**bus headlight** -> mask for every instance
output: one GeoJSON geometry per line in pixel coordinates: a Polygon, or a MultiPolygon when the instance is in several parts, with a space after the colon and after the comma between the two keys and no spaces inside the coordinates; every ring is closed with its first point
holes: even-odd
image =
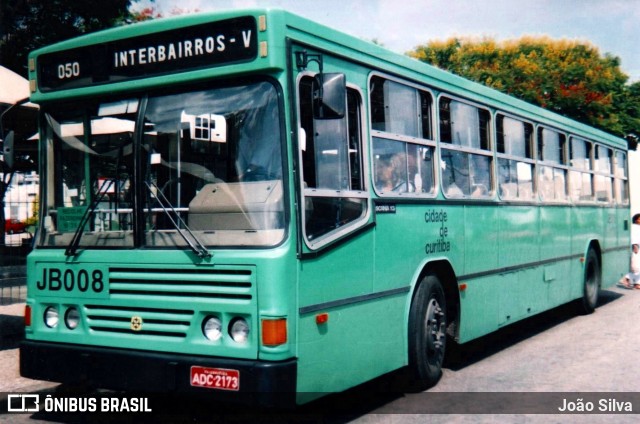
{"type": "Polygon", "coordinates": [[[206,338],[212,341],[216,341],[220,339],[222,335],[222,322],[218,317],[212,316],[213,317],[208,317],[204,320],[202,328],[203,333],[206,338]]]}
{"type": "Polygon", "coordinates": [[[51,306],[47,308],[46,309],[44,315],[44,321],[46,326],[50,328],[54,328],[58,325],[59,319],[59,315],[58,311],[56,307],[51,306]]]}
{"type": "Polygon", "coordinates": [[[80,320],[80,315],[79,310],[74,307],[70,307],[67,311],[65,315],[65,323],[67,327],[68,328],[72,330],[78,327],[80,320]]]}
{"type": "Polygon", "coordinates": [[[230,326],[229,333],[232,339],[237,343],[246,343],[248,339],[249,333],[250,331],[249,326],[246,320],[242,318],[236,318],[231,322],[230,326]]]}

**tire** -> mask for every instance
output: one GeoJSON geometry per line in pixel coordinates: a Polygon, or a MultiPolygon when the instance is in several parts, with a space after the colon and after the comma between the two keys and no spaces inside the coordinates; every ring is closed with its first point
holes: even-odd
{"type": "Polygon", "coordinates": [[[437,276],[429,274],[423,278],[412,301],[409,318],[409,364],[408,368],[410,389],[417,391],[422,391],[436,384],[442,375],[442,367],[444,360],[446,345],[446,330],[447,324],[445,295],[442,285],[437,276]]]}
{"type": "Polygon", "coordinates": [[[584,270],[583,295],[579,302],[579,312],[583,314],[590,314],[594,312],[598,301],[599,291],[601,284],[601,268],[598,256],[594,250],[590,248],[585,259],[584,270]]]}

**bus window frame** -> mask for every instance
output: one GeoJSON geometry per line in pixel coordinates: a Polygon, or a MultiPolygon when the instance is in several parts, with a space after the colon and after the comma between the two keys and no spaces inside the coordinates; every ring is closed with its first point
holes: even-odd
{"type": "Polygon", "coordinates": [[[435,105],[437,122],[435,126],[436,130],[436,136],[438,147],[438,152],[437,156],[439,161],[437,165],[439,178],[439,189],[447,200],[462,200],[485,201],[494,199],[496,194],[496,185],[495,127],[494,129],[495,118],[494,114],[489,106],[443,91],[438,94],[435,105]],[[483,110],[487,113],[490,120],[487,125],[488,132],[487,143],[487,149],[468,147],[454,144],[453,141],[449,142],[443,142],[441,138],[441,124],[440,103],[443,98],[462,103],[483,110]],[[448,196],[447,191],[444,186],[444,181],[442,165],[442,149],[475,155],[484,156],[489,158],[489,183],[490,187],[487,187],[487,194],[480,196],[475,196],[471,194],[459,196],[448,196]]]}
{"type": "MultiPolygon", "coordinates": [[[[532,121],[526,119],[514,114],[499,110],[495,112],[493,125],[494,127],[495,147],[496,157],[495,163],[496,181],[498,196],[502,201],[511,202],[534,202],[539,198],[538,189],[538,182],[537,177],[538,173],[537,160],[538,156],[536,138],[536,124],[532,121]],[[531,165],[531,188],[532,192],[530,198],[525,198],[518,195],[511,197],[503,196],[500,192],[500,186],[499,163],[500,159],[505,160],[519,162],[531,165]],[[529,144],[528,148],[531,157],[524,157],[512,154],[504,153],[498,151],[498,126],[500,117],[507,118],[525,125],[529,125],[531,129],[529,139],[524,141],[529,144]]],[[[527,149],[525,144],[525,153],[527,149]]]]}
{"type": "Polygon", "coordinates": [[[367,98],[369,115],[368,123],[369,131],[370,156],[369,161],[371,172],[369,176],[373,190],[378,197],[385,198],[398,198],[431,199],[437,197],[440,188],[439,179],[439,173],[437,170],[437,163],[433,162],[432,173],[433,189],[429,192],[420,193],[412,192],[382,192],[376,186],[375,176],[373,171],[375,162],[373,145],[376,138],[405,144],[405,148],[408,145],[421,147],[427,147],[432,149],[433,161],[438,157],[438,145],[437,141],[438,137],[436,118],[437,97],[431,88],[402,79],[377,71],[371,71],[367,79],[367,90],[368,94],[367,98]],[[414,89],[418,93],[415,112],[420,113],[420,118],[418,120],[419,132],[424,134],[424,126],[423,128],[424,117],[421,113],[420,99],[420,92],[428,94],[431,98],[431,104],[429,110],[429,120],[432,139],[418,137],[373,129],[373,119],[371,101],[371,83],[374,78],[379,78],[414,89]]]}
{"type": "Polygon", "coordinates": [[[614,199],[615,205],[622,207],[628,207],[630,204],[629,177],[628,160],[628,151],[626,151],[614,148],[614,199]],[[618,162],[618,154],[621,154],[624,159],[624,166],[619,167],[618,162]],[[622,176],[617,171],[621,169],[622,171],[622,176]],[[623,184],[619,188],[618,184],[623,184]]]}
{"type": "Polygon", "coordinates": [[[595,201],[600,204],[610,205],[615,204],[615,186],[614,188],[615,180],[615,170],[614,166],[615,148],[605,145],[600,142],[597,142],[593,144],[593,160],[594,174],[593,178],[594,194],[595,201]],[[610,180],[611,191],[607,200],[599,200],[596,189],[597,181],[598,177],[610,180]],[[599,169],[599,158],[596,158],[596,154],[600,148],[610,152],[609,161],[609,172],[604,171],[599,169]]]}
{"type": "Polygon", "coordinates": [[[595,143],[591,140],[574,134],[569,134],[567,141],[569,170],[568,183],[568,195],[571,202],[578,205],[583,204],[592,205],[598,203],[595,198],[594,175],[594,147],[595,143]],[[579,198],[575,199],[572,194],[571,190],[574,185],[574,179],[576,174],[580,174],[581,179],[583,175],[589,175],[591,192],[589,198],[583,198],[582,189],[581,189],[579,198]],[[580,168],[573,165],[573,141],[583,141],[588,146],[587,156],[585,162],[588,166],[588,168],[580,168]]]}
{"type": "MultiPolygon", "coordinates": [[[[372,214],[371,198],[369,190],[369,182],[368,145],[366,141],[364,99],[362,90],[356,85],[347,81],[346,89],[355,91],[359,97],[360,152],[363,176],[362,181],[363,189],[355,191],[349,190],[321,189],[307,187],[305,182],[303,152],[303,148],[299,135],[295,154],[298,162],[298,187],[301,205],[299,209],[300,236],[308,250],[314,252],[319,251],[348,235],[355,232],[368,224],[372,214]],[[321,235],[310,240],[307,235],[306,223],[308,218],[306,212],[306,199],[312,197],[365,199],[364,211],[362,215],[338,228],[321,235]]],[[[300,83],[303,78],[316,78],[319,73],[311,71],[302,71],[297,73],[295,81],[294,106],[296,113],[296,119],[295,124],[296,130],[301,133],[303,129],[300,112],[300,83]]],[[[341,119],[345,119],[347,127],[347,137],[349,133],[348,122],[348,104],[345,104],[347,112],[341,119]]],[[[345,101],[349,103],[347,95],[345,101]]]]}
{"type": "Polygon", "coordinates": [[[555,128],[542,124],[537,124],[535,127],[535,149],[537,170],[538,198],[541,203],[546,204],[569,204],[571,201],[569,191],[569,174],[571,169],[568,163],[569,154],[569,150],[568,142],[569,138],[568,134],[555,128]],[[540,190],[540,170],[544,167],[556,169],[561,169],[565,171],[564,192],[565,195],[563,199],[556,199],[558,198],[548,199],[542,197],[542,190],[540,190]],[[559,135],[565,137],[561,147],[561,159],[560,163],[545,160],[543,155],[541,153],[541,142],[540,131],[545,130],[551,131],[559,135]]]}

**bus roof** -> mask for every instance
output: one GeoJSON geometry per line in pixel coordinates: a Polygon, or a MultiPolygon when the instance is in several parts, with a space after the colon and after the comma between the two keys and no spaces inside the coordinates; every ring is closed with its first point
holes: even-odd
{"type": "MultiPolygon", "coordinates": [[[[255,43],[265,40],[280,42],[271,42],[270,60],[260,64],[262,68],[284,68],[285,52],[274,52],[273,45],[283,46],[282,39],[288,37],[294,41],[347,58],[381,72],[387,73],[497,109],[533,120],[541,124],[572,132],[580,136],[626,149],[627,142],[623,139],[543,108],[534,105],[401,54],[395,53],[375,44],[349,35],[280,9],[258,9],[254,8],[203,13],[158,19],[89,34],[36,50],[30,56],[30,79],[35,80],[38,73],[39,89],[43,78],[42,73],[37,71],[37,62],[61,52],[80,52],[84,49],[96,49],[109,43],[125,48],[128,40],[150,40],[162,33],[177,32],[186,27],[192,28],[216,22],[226,21],[249,16],[258,21],[255,43]],[[260,16],[265,18],[264,29],[260,16]]],[[[59,91],[52,96],[41,89],[31,94],[34,102],[63,98],[59,91]]],[[[88,84],[80,89],[72,86],[67,94],[90,96],[96,85],[88,84]]],[[[251,67],[247,65],[234,67],[232,72],[249,72],[251,67]]],[[[236,65],[244,61],[232,55],[227,64],[236,65]]],[[[255,56],[245,57],[245,62],[254,62],[258,55],[256,50],[255,56]]],[[[138,90],[145,84],[136,84],[138,90]]],[[[117,84],[123,79],[112,81],[117,84]]]]}
{"type": "Polygon", "coordinates": [[[505,94],[497,90],[459,76],[405,55],[399,54],[368,41],[349,36],[332,29],[299,16],[285,12],[288,26],[291,32],[302,35],[306,34],[323,37],[332,44],[331,52],[336,52],[335,46],[339,46],[350,59],[360,61],[373,68],[462,97],[512,114],[519,115],[546,125],[573,132],[596,141],[604,141],[626,149],[627,143],[624,139],[566,117],[554,112],[505,94]]]}

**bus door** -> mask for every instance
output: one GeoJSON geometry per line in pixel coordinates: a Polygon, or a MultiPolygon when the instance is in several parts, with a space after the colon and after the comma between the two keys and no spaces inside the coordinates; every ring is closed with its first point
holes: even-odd
{"type": "Polygon", "coordinates": [[[304,71],[295,76],[298,105],[298,142],[300,206],[300,253],[299,288],[298,391],[303,392],[320,392],[342,390],[379,373],[374,367],[362,367],[362,363],[371,363],[375,360],[373,350],[354,349],[360,343],[352,337],[372,337],[370,318],[378,306],[373,299],[373,232],[363,228],[371,221],[370,202],[364,176],[366,170],[362,136],[362,96],[358,90],[348,86],[345,74],[324,74],[304,71]],[[325,316],[329,322],[322,323],[318,316],[325,316]]]}

